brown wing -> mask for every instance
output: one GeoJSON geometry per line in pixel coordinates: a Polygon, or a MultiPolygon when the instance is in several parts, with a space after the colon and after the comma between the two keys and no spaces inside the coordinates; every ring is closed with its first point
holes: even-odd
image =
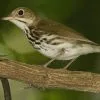
{"type": "Polygon", "coordinates": [[[38,23],[37,27],[42,30],[56,34],[62,36],[67,39],[71,39],[72,41],[72,39],[76,41],[78,40],[82,42],[88,42],[86,43],[97,44],[93,42],[83,36],[83,35],[76,31],[64,25],[51,20],[42,20],[38,23]]]}

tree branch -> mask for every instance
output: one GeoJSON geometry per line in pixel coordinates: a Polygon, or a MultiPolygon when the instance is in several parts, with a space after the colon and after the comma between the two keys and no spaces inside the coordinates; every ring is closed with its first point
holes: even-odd
{"type": "Polygon", "coordinates": [[[36,87],[47,88],[58,88],[71,89],[81,91],[85,91],[97,93],[100,92],[100,75],[98,74],[93,73],[89,72],[75,71],[70,71],[62,69],[55,69],[45,68],[42,66],[30,65],[15,61],[5,60],[1,60],[0,63],[0,77],[14,79],[12,80],[22,81],[26,83],[32,84],[32,85],[36,87]]]}

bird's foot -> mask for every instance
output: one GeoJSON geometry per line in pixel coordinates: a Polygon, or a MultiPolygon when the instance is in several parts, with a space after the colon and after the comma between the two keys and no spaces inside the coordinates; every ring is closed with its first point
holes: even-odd
{"type": "Polygon", "coordinates": [[[7,60],[8,60],[7,56],[9,55],[0,55],[0,61],[7,60]]]}
{"type": "Polygon", "coordinates": [[[38,87],[33,85],[34,84],[30,84],[27,86],[23,88],[25,89],[29,89],[36,88],[42,91],[43,91],[47,88],[42,87],[38,87]]]}

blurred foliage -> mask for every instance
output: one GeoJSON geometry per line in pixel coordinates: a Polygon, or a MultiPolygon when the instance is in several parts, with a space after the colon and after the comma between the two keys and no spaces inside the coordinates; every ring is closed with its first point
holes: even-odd
{"type": "MultiPolygon", "coordinates": [[[[98,0],[50,0],[0,0],[0,17],[7,16],[11,11],[17,7],[22,6],[24,6],[36,11],[36,12],[40,13],[41,16],[45,16],[52,19],[60,22],[67,25],[80,32],[90,39],[100,44],[100,1],[98,0]]],[[[13,24],[8,22],[0,21],[0,55],[7,55],[6,57],[10,59],[21,61],[26,63],[35,64],[44,64],[48,59],[33,49],[29,43],[28,43],[26,38],[22,31],[14,25],[13,24]]],[[[10,81],[11,85],[13,100],[68,100],[95,100],[99,100],[100,96],[97,94],[88,93],[73,91],[56,89],[38,90],[33,88],[31,89],[25,90],[24,87],[26,85],[15,81],[10,81]],[[22,89],[20,91],[20,88],[24,88],[22,89]]],[[[97,54],[90,54],[92,55],[88,55],[80,57],[76,62],[72,64],[69,69],[72,70],[80,70],[96,72],[100,72],[100,65],[99,61],[100,56],[97,54]]],[[[61,66],[63,67],[66,63],[66,61],[55,61],[52,66],[55,66],[59,68],[61,66]]],[[[0,100],[3,100],[2,96],[2,92],[0,88],[0,100]]]]}

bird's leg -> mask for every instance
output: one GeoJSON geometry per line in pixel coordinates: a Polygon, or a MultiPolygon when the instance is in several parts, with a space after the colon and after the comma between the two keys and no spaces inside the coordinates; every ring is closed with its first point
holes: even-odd
{"type": "Polygon", "coordinates": [[[63,68],[66,69],[79,57],[75,57],[77,58],[71,59],[71,61],[63,68]]]}
{"type": "Polygon", "coordinates": [[[55,60],[56,60],[56,58],[62,55],[63,53],[64,55],[65,49],[64,48],[60,50],[58,54],[59,55],[57,55],[45,64],[44,63],[44,67],[46,67],[55,60]]]}
{"type": "Polygon", "coordinates": [[[46,67],[56,59],[56,57],[50,60],[45,64],[44,63],[44,67],[46,67]]]}

